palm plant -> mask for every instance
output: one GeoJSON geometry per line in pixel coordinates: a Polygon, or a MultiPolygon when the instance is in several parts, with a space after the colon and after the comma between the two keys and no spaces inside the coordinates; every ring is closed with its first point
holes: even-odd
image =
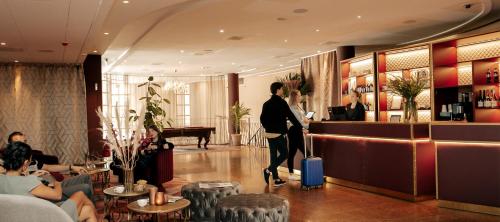
{"type": "Polygon", "coordinates": [[[307,83],[304,75],[303,74],[295,73],[290,73],[283,77],[278,79],[278,81],[284,84],[284,96],[285,98],[289,96],[290,91],[294,90],[295,89],[300,91],[302,95],[306,95],[312,92],[311,88],[309,83],[307,83]]]}
{"type": "Polygon", "coordinates": [[[232,107],[231,109],[233,117],[234,117],[234,126],[236,130],[236,134],[239,134],[240,132],[240,122],[242,118],[248,115],[250,115],[250,112],[251,110],[238,102],[236,102],[232,107]]]}

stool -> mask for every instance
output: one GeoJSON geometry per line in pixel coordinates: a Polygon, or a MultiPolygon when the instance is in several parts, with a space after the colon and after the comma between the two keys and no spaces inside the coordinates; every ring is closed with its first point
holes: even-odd
{"type": "Polygon", "coordinates": [[[217,205],[215,215],[215,222],[235,222],[239,221],[254,222],[287,222],[289,217],[289,203],[287,199],[274,194],[269,194],[244,194],[233,196],[231,196],[221,199],[217,205]]]}
{"type": "Polygon", "coordinates": [[[195,221],[212,221],[215,217],[215,208],[217,204],[220,199],[228,196],[240,194],[241,190],[239,182],[231,182],[232,187],[213,188],[203,189],[199,187],[199,183],[213,183],[224,182],[222,181],[202,181],[194,183],[188,184],[183,186],[181,190],[181,194],[184,198],[188,199],[191,203],[189,207],[191,211],[191,218],[195,221]]]}

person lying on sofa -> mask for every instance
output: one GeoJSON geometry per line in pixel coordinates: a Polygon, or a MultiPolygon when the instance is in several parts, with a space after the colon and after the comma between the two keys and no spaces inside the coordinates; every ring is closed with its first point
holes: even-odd
{"type": "Polygon", "coordinates": [[[97,222],[96,210],[92,202],[87,198],[83,192],[79,191],[74,193],[65,201],[61,201],[63,196],[62,187],[60,182],[54,181],[51,188],[44,184],[36,176],[30,175],[26,176],[32,156],[32,150],[30,146],[22,142],[14,142],[8,144],[3,156],[4,163],[4,167],[7,171],[5,175],[0,175],[0,194],[7,194],[32,196],[52,201],[56,201],[56,204],[68,214],[75,221],[97,222]]]}
{"type": "MultiPolygon", "coordinates": [[[[67,178],[63,180],[61,184],[63,191],[63,200],[65,200],[73,194],[78,191],[84,192],[87,197],[92,200],[93,198],[93,190],[92,181],[90,175],[86,175],[87,171],[82,167],[78,166],[55,164],[45,164],[42,159],[34,159],[37,157],[34,156],[33,160],[30,164],[30,171],[34,171],[33,175],[40,177],[47,177],[49,172],[64,172],[68,171],[80,174],[80,175],[67,178]]],[[[9,135],[8,139],[8,143],[19,142],[27,142],[26,138],[24,134],[20,132],[14,132],[9,135]]]]}

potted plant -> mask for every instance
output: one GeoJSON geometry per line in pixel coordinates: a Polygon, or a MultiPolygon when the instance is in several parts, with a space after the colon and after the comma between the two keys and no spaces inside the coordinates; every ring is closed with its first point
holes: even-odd
{"type": "Polygon", "coordinates": [[[286,99],[289,95],[290,91],[295,89],[300,91],[303,96],[305,96],[312,92],[310,85],[306,80],[305,76],[303,74],[295,73],[289,73],[289,74],[285,76],[282,78],[278,79],[278,81],[284,84],[284,96],[286,99]]]}
{"type": "Polygon", "coordinates": [[[422,92],[423,92],[427,85],[427,80],[423,78],[419,75],[412,75],[408,78],[404,78],[399,76],[392,76],[391,80],[388,83],[388,89],[397,95],[401,96],[403,99],[403,106],[404,122],[417,122],[418,120],[417,106],[416,97],[422,92]]]}
{"type": "Polygon", "coordinates": [[[250,109],[245,107],[244,105],[239,103],[240,102],[236,102],[232,107],[231,110],[231,114],[232,114],[234,118],[232,119],[234,120],[233,124],[236,131],[236,133],[235,134],[231,134],[231,145],[237,146],[241,146],[241,145],[240,122],[242,118],[250,114],[250,109]]]}
{"type": "MultiPolygon", "coordinates": [[[[160,84],[152,82],[154,79],[151,75],[148,79],[148,81],[138,85],[138,87],[147,87],[146,95],[138,100],[145,100],[146,107],[143,125],[146,129],[150,126],[155,125],[162,131],[164,127],[164,121],[171,127],[172,119],[165,120],[166,116],[166,112],[161,107],[163,103],[171,104],[169,100],[161,97],[153,87],[161,88],[160,84]]],[[[136,121],[139,117],[134,109],[128,111],[132,114],[129,118],[129,122],[131,120],[136,121]]]]}

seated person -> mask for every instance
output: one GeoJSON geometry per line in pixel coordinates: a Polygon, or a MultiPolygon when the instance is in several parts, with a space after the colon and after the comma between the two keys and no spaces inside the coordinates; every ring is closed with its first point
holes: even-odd
{"type": "MultiPolygon", "coordinates": [[[[87,171],[83,167],[68,165],[62,165],[44,164],[43,160],[39,159],[34,159],[37,157],[34,157],[30,167],[30,171],[35,171],[34,176],[43,176],[47,174],[47,172],[61,172],[68,171],[81,174],[73,177],[67,178],[62,181],[63,197],[62,199],[65,200],[77,191],[81,191],[85,193],[89,199],[93,199],[93,192],[92,181],[90,175],[86,175],[87,171]]],[[[18,142],[22,142],[26,143],[26,138],[24,134],[20,132],[14,132],[9,135],[8,139],[8,143],[18,142]]]]}
{"type": "Polygon", "coordinates": [[[141,144],[141,148],[139,158],[137,161],[134,171],[135,180],[141,179],[146,180],[152,184],[156,183],[153,181],[152,172],[147,172],[156,170],[153,166],[156,166],[155,160],[156,160],[155,156],[158,150],[169,149],[173,149],[174,145],[166,141],[166,139],[162,138],[161,133],[157,126],[153,125],[148,127],[147,131],[148,135],[148,138],[144,140],[141,144]]]}
{"type": "Polygon", "coordinates": [[[4,154],[4,166],[7,171],[5,175],[0,175],[0,194],[9,194],[31,196],[53,201],[59,201],[61,202],[55,203],[60,206],[74,221],[84,221],[93,222],[97,221],[95,208],[92,202],[80,191],[74,193],[65,201],[61,201],[63,195],[61,184],[55,180],[52,188],[44,184],[36,177],[32,175],[25,176],[31,161],[32,151],[30,146],[22,142],[14,142],[9,144],[8,144],[4,154]]]}
{"type": "Polygon", "coordinates": [[[346,107],[347,120],[350,121],[365,121],[365,109],[363,104],[361,104],[360,99],[361,99],[361,95],[359,92],[352,90],[350,94],[350,99],[351,103],[349,103],[346,107]]]}

